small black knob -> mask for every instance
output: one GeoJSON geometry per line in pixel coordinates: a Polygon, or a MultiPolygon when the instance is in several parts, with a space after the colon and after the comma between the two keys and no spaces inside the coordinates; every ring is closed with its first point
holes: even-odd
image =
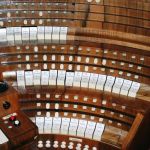
{"type": "Polygon", "coordinates": [[[3,108],[5,109],[9,109],[11,105],[8,101],[5,101],[3,104],[3,108]]]}
{"type": "Polygon", "coordinates": [[[6,91],[8,88],[8,84],[6,82],[2,81],[0,81],[0,93],[6,91]]]}

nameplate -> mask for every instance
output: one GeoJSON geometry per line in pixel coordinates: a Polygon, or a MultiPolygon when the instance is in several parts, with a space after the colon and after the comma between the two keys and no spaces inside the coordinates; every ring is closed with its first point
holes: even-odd
{"type": "Polygon", "coordinates": [[[82,139],[70,137],[69,140],[69,141],[78,142],[82,143],[82,139]]]}

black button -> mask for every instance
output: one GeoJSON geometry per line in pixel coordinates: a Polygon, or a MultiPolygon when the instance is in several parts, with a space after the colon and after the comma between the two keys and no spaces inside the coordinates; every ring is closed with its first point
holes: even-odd
{"type": "Polygon", "coordinates": [[[8,84],[6,82],[2,81],[0,81],[0,93],[6,91],[8,88],[8,84]]]}
{"type": "Polygon", "coordinates": [[[5,101],[3,104],[3,108],[5,109],[9,109],[11,105],[8,101],[5,101]]]}

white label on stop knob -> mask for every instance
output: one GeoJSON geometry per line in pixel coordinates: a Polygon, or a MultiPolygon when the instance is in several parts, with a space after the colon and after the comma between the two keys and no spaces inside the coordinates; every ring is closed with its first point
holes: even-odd
{"type": "Polygon", "coordinates": [[[64,85],[65,82],[66,72],[65,70],[58,70],[57,84],[58,85],[64,85]]]}
{"type": "Polygon", "coordinates": [[[35,41],[37,41],[37,27],[30,27],[30,42],[35,41]]]}
{"type": "Polygon", "coordinates": [[[7,42],[6,29],[0,29],[0,43],[7,42]]]}
{"type": "Polygon", "coordinates": [[[37,35],[38,39],[39,44],[40,43],[44,43],[45,35],[44,36],[45,30],[44,26],[38,26],[37,30],[38,28],[38,37],[37,35]]]}
{"type": "Polygon", "coordinates": [[[28,86],[32,86],[33,84],[33,72],[32,71],[28,71],[26,72],[25,73],[25,77],[26,85],[28,86]]]}
{"type": "Polygon", "coordinates": [[[29,27],[22,27],[22,41],[28,41],[29,43],[29,31],[30,31],[29,27]]]}
{"type": "Polygon", "coordinates": [[[41,70],[33,70],[33,79],[34,85],[40,85],[41,81],[41,70]]]}
{"type": "Polygon", "coordinates": [[[80,87],[80,83],[82,78],[82,72],[75,72],[73,84],[73,86],[80,87]]]}
{"type": "Polygon", "coordinates": [[[123,84],[121,88],[120,94],[125,95],[127,96],[128,94],[129,89],[130,89],[132,82],[133,81],[128,80],[124,80],[123,84]]]}
{"type": "Polygon", "coordinates": [[[112,91],[114,93],[115,93],[119,94],[120,92],[120,90],[124,80],[121,78],[119,78],[117,77],[114,84],[112,91]]]}
{"type": "Polygon", "coordinates": [[[56,85],[57,75],[57,70],[50,70],[49,83],[49,85],[56,85]]]}
{"type": "Polygon", "coordinates": [[[106,75],[99,75],[96,86],[97,91],[98,90],[103,90],[104,85],[106,80],[106,75]]]}
{"type": "Polygon", "coordinates": [[[18,86],[25,86],[25,75],[24,71],[17,71],[17,82],[18,86]]]}
{"type": "Polygon", "coordinates": [[[74,78],[74,72],[67,72],[66,75],[66,86],[72,86],[74,78]]]}
{"type": "Polygon", "coordinates": [[[88,88],[88,85],[90,77],[90,73],[83,72],[82,75],[81,83],[81,87],[88,88]]]}
{"type": "Polygon", "coordinates": [[[22,31],[21,27],[14,27],[14,34],[15,40],[15,44],[22,44],[22,31]]]}
{"type": "Polygon", "coordinates": [[[52,27],[50,27],[46,26],[45,29],[45,42],[47,43],[51,43],[52,35],[52,30],[53,32],[52,27]]]}
{"type": "Polygon", "coordinates": [[[59,38],[60,31],[60,27],[53,27],[52,39],[52,43],[59,43],[59,40],[60,36],[59,38]]]}
{"type": "Polygon", "coordinates": [[[89,88],[95,89],[98,78],[98,74],[92,73],[91,74],[89,82],[89,88]]]}
{"type": "Polygon", "coordinates": [[[137,93],[140,87],[140,83],[136,82],[132,82],[132,84],[128,94],[128,96],[135,97],[136,97],[136,93],[137,93]]]}
{"type": "Polygon", "coordinates": [[[42,71],[41,80],[41,85],[48,85],[49,83],[49,71],[42,71]]]}
{"type": "Polygon", "coordinates": [[[7,29],[6,27],[7,33],[7,38],[8,44],[12,44],[13,46],[14,42],[14,39],[15,41],[14,36],[14,28],[12,27],[8,27],[7,29]]]}
{"type": "Polygon", "coordinates": [[[67,35],[68,27],[61,27],[60,30],[60,44],[65,44],[67,39],[67,35]]]}

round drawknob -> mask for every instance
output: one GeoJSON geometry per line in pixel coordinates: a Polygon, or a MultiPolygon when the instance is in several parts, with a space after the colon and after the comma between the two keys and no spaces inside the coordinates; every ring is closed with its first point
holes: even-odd
{"type": "Polygon", "coordinates": [[[54,149],[55,148],[58,148],[59,147],[58,144],[53,144],[54,149]]]}
{"type": "Polygon", "coordinates": [[[38,148],[43,148],[43,144],[41,143],[39,143],[38,146],[38,148]]]}
{"type": "Polygon", "coordinates": [[[63,149],[67,148],[66,147],[66,144],[62,144],[61,147],[63,149]]]}
{"type": "Polygon", "coordinates": [[[8,88],[8,84],[6,82],[2,81],[0,81],[0,93],[6,91],[8,88]]]}
{"type": "Polygon", "coordinates": [[[71,146],[70,144],[68,147],[69,150],[72,150],[73,148],[72,144],[71,146]]]}
{"type": "Polygon", "coordinates": [[[89,149],[85,147],[85,148],[82,149],[84,150],[89,150],[89,149]]]}
{"type": "Polygon", "coordinates": [[[3,104],[3,108],[5,109],[9,109],[10,107],[10,103],[7,101],[6,100],[3,104]]]}
{"type": "Polygon", "coordinates": [[[14,123],[15,126],[20,126],[20,121],[19,120],[15,120],[14,123]]]}
{"type": "Polygon", "coordinates": [[[8,119],[12,122],[16,120],[16,116],[12,116],[8,119]]]}
{"type": "Polygon", "coordinates": [[[76,147],[76,150],[81,150],[81,147],[76,147]]]}
{"type": "Polygon", "coordinates": [[[46,143],[45,147],[48,148],[52,147],[51,146],[51,144],[50,143],[46,143]]]}

